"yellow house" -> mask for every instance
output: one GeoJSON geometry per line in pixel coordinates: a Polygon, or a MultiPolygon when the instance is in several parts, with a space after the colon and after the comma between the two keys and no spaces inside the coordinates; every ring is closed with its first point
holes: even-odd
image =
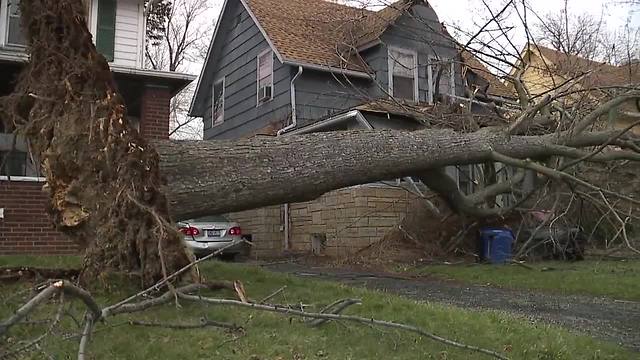
{"type": "MultiPolygon", "coordinates": [[[[609,92],[622,87],[632,87],[640,90],[640,62],[633,61],[626,65],[618,66],[590,60],[577,56],[567,54],[535,44],[529,44],[521,53],[520,60],[511,72],[512,77],[519,77],[532,96],[540,96],[557,94],[563,92],[573,92],[569,99],[573,102],[589,102],[598,101],[609,92]]],[[[640,112],[640,101],[632,100],[622,104],[612,120],[616,128],[625,128],[640,120],[640,117],[631,114],[640,112]]],[[[640,125],[633,127],[632,131],[640,135],[640,125]]],[[[514,90],[513,84],[508,85],[514,90]]]]}

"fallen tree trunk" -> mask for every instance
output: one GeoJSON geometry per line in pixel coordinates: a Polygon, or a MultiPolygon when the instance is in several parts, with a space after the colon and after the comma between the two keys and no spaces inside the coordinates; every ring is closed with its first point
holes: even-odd
{"type": "Polygon", "coordinates": [[[414,132],[370,130],[321,133],[297,136],[265,137],[235,141],[159,141],[154,144],[160,155],[162,172],[168,179],[167,193],[170,199],[172,214],[177,220],[204,215],[244,210],[269,205],[312,200],[329,191],[353,185],[414,175],[449,165],[490,162],[495,152],[517,159],[543,158],[574,151],[578,148],[600,144],[615,135],[615,131],[584,134],[570,139],[556,134],[541,136],[510,136],[497,128],[473,133],[460,133],[449,130],[426,130],[414,132]]]}

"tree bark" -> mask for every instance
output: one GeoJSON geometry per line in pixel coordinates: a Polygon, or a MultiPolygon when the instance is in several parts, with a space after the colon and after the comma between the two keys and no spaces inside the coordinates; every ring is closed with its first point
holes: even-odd
{"type": "MultiPolygon", "coordinates": [[[[417,175],[449,165],[479,163],[493,160],[492,153],[497,152],[517,159],[544,158],[570,149],[601,144],[612,136],[613,132],[589,133],[579,137],[569,138],[556,134],[544,136],[510,136],[498,129],[484,130],[473,133],[458,133],[451,130],[429,130],[414,131],[372,130],[319,133],[298,136],[264,137],[234,141],[159,141],[154,144],[160,155],[162,172],[168,179],[167,193],[170,200],[171,212],[176,220],[249,209],[263,206],[312,200],[329,191],[353,185],[417,175]]],[[[450,186],[443,186],[440,194],[451,199],[450,186]]]]}

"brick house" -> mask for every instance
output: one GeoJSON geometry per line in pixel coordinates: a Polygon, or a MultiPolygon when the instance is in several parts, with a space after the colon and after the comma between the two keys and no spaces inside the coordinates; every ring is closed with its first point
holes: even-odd
{"type": "MultiPolygon", "coordinates": [[[[146,138],[168,138],[170,99],[196,78],[191,75],[144,69],[145,19],[144,0],[85,0],[89,26],[97,48],[109,62],[118,88],[124,98],[127,107],[128,117],[146,138]]],[[[19,137],[15,139],[0,119],[0,161],[3,165],[0,169],[0,254],[70,254],[78,251],[74,244],[54,229],[45,210],[47,199],[41,190],[45,180],[40,175],[38,162],[29,156],[27,143],[19,137]]],[[[16,78],[27,59],[25,52],[25,41],[20,25],[19,0],[0,0],[0,96],[8,94],[12,91],[16,78]]]]}
{"type": "MultiPolygon", "coordinates": [[[[464,52],[441,24],[435,12],[426,0],[401,0],[378,11],[372,11],[321,0],[225,0],[191,106],[190,115],[203,118],[205,140],[244,138],[257,135],[284,136],[313,132],[368,128],[413,130],[423,128],[425,115],[438,103],[465,101],[475,110],[488,102],[501,103],[512,93],[468,53],[464,52]],[[466,99],[469,92],[473,93],[474,101],[466,99]]],[[[377,241],[389,230],[395,228],[409,210],[411,195],[393,184],[377,183],[337,190],[310,202],[277,206],[231,214],[253,238],[255,256],[276,256],[287,250],[306,252],[312,251],[337,256],[349,253],[377,241]]],[[[470,172],[453,167],[451,171],[463,189],[471,185],[470,172]]]]}

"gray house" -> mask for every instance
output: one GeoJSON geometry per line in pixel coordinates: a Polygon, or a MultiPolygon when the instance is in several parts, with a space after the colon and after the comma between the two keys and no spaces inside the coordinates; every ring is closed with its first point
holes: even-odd
{"type": "MultiPolygon", "coordinates": [[[[205,140],[242,138],[260,134],[279,135],[358,128],[381,128],[416,129],[424,126],[419,118],[437,102],[455,102],[473,92],[475,101],[502,101],[509,93],[503,85],[476,61],[473,65],[440,23],[436,14],[427,1],[401,0],[378,11],[356,8],[321,0],[225,0],[191,106],[190,115],[203,118],[205,140]]],[[[268,240],[284,244],[278,250],[296,248],[289,240],[296,232],[296,213],[301,217],[300,233],[295,237],[307,239],[303,248],[309,250],[311,234],[328,233],[316,225],[327,220],[311,214],[313,206],[307,204],[292,212],[287,204],[283,212],[275,210],[268,215],[279,218],[263,221],[277,226],[268,231],[282,235],[284,240],[268,240]]],[[[366,232],[368,242],[374,241],[381,232],[369,226],[366,232]]],[[[347,218],[351,215],[340,214],[323,216],[347,218]]],[[[255,222],[259,216],[252,214],[245,218],[255,222]]],[[[379,191],[366,196],[386,196],[379,191]]]]}

